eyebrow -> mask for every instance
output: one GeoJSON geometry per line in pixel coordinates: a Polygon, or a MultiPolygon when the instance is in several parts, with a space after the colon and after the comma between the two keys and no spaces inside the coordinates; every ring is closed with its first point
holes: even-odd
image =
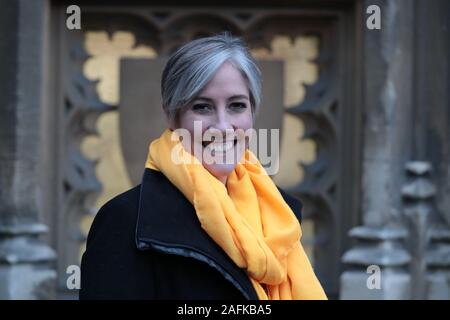
{"type": "MultiPolygon", "coordinates": [[[[230,97],[226,100],[228,101],[236,99],[249,99],[247,95],[234,95],[230,97]]],[[[212,99],[207,97],[203,97],[201,96],[199,97],[198,97],[194,100],[203,100],[211,102],[214,100],[212,99]]]]}

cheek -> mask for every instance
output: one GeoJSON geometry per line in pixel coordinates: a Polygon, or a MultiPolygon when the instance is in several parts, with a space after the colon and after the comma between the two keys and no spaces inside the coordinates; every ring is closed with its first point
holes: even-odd
{"type": "Polygon", "coordinates": [[[194,122],[197,121],[201,120],[196,115],[189,112],[187,112],[185,113],[180,115],[178,124],[179,128],[182,128],[188,130],[193,136],[194,130],[194,122]]]}
{"type": "Polygon", "coordinates": [[[193,131],[194,125],[194,120],[195,120],[189,112],[181,112],[178,119],[178,126],[181,128],[188,129],[186,130],[193,131]]]}
{"type": "MultiPolygon", "coordinates": [[[[179,127],[187,130],[190,134],[190,145],[184,144],[186,150],[190,150],[191,153],[194,154],[195,148],[202,148],[202,137],[204,132],[209,125],[208,120],[200,115],[192,113],[188,111],[179,117],[179,127]],[[201,130],[199,133],[197,130],[197,137],[195,134],[195,129],[194,122],[199,120],[201,123],[201,130]]],[[[196,149],[200,152],[202,150],[196,149]]]]}
{"type": "Polygon", "coordinates": [[[235,126],[244,130],[249,129],[253,127],[253,118],[251,110],[250,110],[238,116],[235,122],[235,126]]]}

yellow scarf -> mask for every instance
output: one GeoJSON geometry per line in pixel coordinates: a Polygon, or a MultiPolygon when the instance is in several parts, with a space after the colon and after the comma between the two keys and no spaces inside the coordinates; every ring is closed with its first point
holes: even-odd
{"type": "Polygon", "coordinates": [[[235,262],[237,266],[246,270],[260,300],[326,299],[326,296],[315,274],[300,242],[301,228],[298,220],[262,166],[250,150],[246,150],[243,159],[228,176],[226,186],[206,170],[198,160],[183,148],[176,133],[175,140],[171,138],[173,131],[167,129],[161,136],[150,144],[146,167],[160,171],[176,186],[193,205],[202,227],[208,234],[227,254],[235,262]],[[175,153],[184,161],[174,162],[172,158],[175,153]]]}

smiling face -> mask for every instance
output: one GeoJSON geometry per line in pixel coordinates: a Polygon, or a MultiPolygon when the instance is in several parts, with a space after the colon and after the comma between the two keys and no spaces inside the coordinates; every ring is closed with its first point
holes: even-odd
{"type": "Polygon", "coordinates": [[[253,122],[248,86],[240,71],[229,62],[225,62],[218,70],[211,80],[196,97],[193,101],[180,111],[178,118],[178,127],[189,131],[191,138],[189,152],[194,154],[193,150],[201,150],[203,155],[209,155],[213,157],[202,157],[201,161],[204,167],[214,176],[225,184],[228,176],[232,172],[246,150],[242,145],[246,143],[242,135],[237,138],[229,133],[235,133],[239,129],[246,130],[252,128],[253,122]],[[198,137],[194,135],[194,124],[197,120],[201,122],[202,135],[198,137]],[[216,139],[206,138],[210,133],[216,139]],[[219,157],[223,161],[216,161],[219,157]]]}

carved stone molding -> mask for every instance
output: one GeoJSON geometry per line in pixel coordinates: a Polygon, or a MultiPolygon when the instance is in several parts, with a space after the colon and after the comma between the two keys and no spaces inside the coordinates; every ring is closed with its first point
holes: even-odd
{"type": "Polygon", "coordinates": [[[434,202],[437,190],[431,180],[432,168],[430,162],[417,161],[407,163],[406,170],[409,176],[409,179],[402,189],[402,194],[405,204],[404,213],[409,229],[409,248],[412,258],[410,269],[412,281],[412,299],[450,299],[450,279],[449,275],[450,261],[450,229],[443,218],[436,213],[434,202]]]}
{"type": "MultiPolygon", "coordinates": [[[[81,218],[85,215],[96,214],[91,210],[101,187],[95,172],[96,162],[85,157],[81,150],[81,143],[85,137],[96,134],[96,121],[101,114],[115,108],[100,101],[96,88],[96,81],[88,80],[83,73],[83,65],[89,56],[84,49],[82,32],[73,31],[64,34],[66,43],[65,51],[67,55],[63,58],[66,63],[63,67],[63,90],[61,98],[60,126],[62,155],[61,160],[61,195],[62,211],[58,223],[58,252],[59,256],[58,267],[59,274],[63,275],[69,265],[78,265],[81,250],[86,237],[81,233],[80,226],[81,218]]],[[[60,287],[65,287],[65,281],[63,277],[60,281],[60,287]]]]}

